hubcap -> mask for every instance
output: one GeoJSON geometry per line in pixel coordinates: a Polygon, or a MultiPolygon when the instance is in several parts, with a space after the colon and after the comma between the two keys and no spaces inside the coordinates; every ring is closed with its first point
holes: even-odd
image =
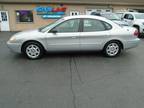
{"type": "Polygon", "coordinates": [[[33,58],[37,58],[40,54],[40,50],[38,46],[36,45],[32,45],[34,44],[30,45],[26,48],[26,55],[27,53],[28,57],[33,58]]]}
{"type": "Polygon", "coordinates": [[[109,56],[115,56],[119,51],[119,45],[116,43],[111,43],[107,46],[106,51],[109,56]]]}

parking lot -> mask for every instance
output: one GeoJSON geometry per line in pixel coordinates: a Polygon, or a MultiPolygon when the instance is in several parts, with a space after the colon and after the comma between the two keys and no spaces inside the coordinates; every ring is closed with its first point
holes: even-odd
{"type": "Polygon", "coordinates": [[[85,52],[81,53],[77,52],[71,54],[67,53],[47,54],[44,58],[37,60],[27,60],[24,56],[12,53],[6,46],[6,42],[14,32],[0,32],[0,108],[143,108],[144,106],[144,46],[144,42],[141,38],[141,44],[136,48],[128,50],[122,53],[119,57],[113,58],[108,58],[104,57],[98,52],[91,52],[87,53],[85,52]]]}

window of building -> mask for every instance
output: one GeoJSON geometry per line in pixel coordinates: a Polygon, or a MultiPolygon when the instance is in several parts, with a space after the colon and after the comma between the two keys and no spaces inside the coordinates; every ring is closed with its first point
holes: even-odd
{"type": "Polygon", "coordinates": [[[107,9],[106,12],[111,12],[113,10],[107,9]]]}
{"type": "Polygon", "coordinates": [[[79,15],[79,11],[71,11],[70,14],[70,16],[79,15]]]}
{"type": "Polygon", "coordinates": [[[1,12],[1,17],[2,21],[7,21],[8,20],[6,12],[1,12]]]}
{"type": "Polygon", "coordinates": [[[19,22],[33,22],[33,14],[31,10],[17,10],[16,13],[16,21],[19,22]]]}
{"type": "Polygon", "coordinates": [[[86,9],[86,15],[91,15],[93,12],[98,13],[107,13],[108,11],[108,13],[113,11],[111,10],[113,9],[86,9]]]}

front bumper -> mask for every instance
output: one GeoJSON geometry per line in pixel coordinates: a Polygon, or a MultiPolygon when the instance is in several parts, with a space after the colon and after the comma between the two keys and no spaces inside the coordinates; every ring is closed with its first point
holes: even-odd
{"type": "Polygon", "coordinates": [[[10,43],[8,40],[7,45],[8,47],[12,52],[21,53],[21,44],[19,43],[10,43]]]}
{"type": "Polygon", "coordinates": [[[128,49],[133,48],[138,46],[140,42],[140,39],[136,38],[135,39],[129,40],[124,42],[124,49],[128,49]]]}

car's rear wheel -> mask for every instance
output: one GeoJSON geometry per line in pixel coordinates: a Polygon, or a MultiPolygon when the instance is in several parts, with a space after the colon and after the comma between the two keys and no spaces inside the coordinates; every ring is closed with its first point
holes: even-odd
{"type": "Polygon", "coordinates": [[[105,46],[103,50],[104,54],[108,57],[113,57],[118,56],[121,52],[122,47],[120,43],[117,41],[112,41],[108,42],[105,46]]]}
{"type": "Polygon", "coordinates": [[[42,57],[44,53],[44,49],[43,48],[39,43],[35,42],[29,42],[25,44],[23,48],[24,54],[30,59],[34,59],[32,60],[37,59],[38,59],[42,57]]]}

